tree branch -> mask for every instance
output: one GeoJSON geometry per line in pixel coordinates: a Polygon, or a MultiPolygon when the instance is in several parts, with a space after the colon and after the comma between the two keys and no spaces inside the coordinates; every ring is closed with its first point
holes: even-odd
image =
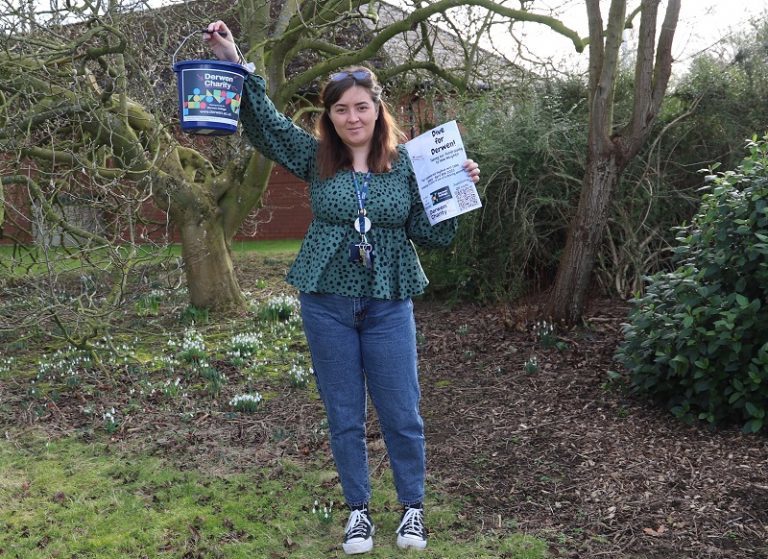
{"type": "Polygon", "coordinates": [[[627,131],[627,137],[634,138],[645,126],[645,122],[648,117],[648,110],[650,106],[656,36],[656,21],[658,13],[658,7],[660,0],[642,0],[642,9],[639,33],[637,55],[634,78],[634,99],[631,118],[627,131]]]}
{"type": "Polygon", "coordinates": [[[671,74],[671,69],[673,60],[672,55],[672,45],[679,19],[679,15],[681,6],[681,0],[669,0],[661,30],[659,35],[655,68],[652,98],[652,106],[655,112],[658,112],[665,94],[671,74]]]}
{"type": "Polygon", "coordinates": [[[635,74],[635,87],[633,109],[630,121],[622,132],[625,139],[624,149],[626,157],[631,157],[639,151],[648,135],[653,122],[657,115],[671,75],[672,57],[672,42],[679,16],[680,0],[669,0],[658,43],[656,49],[656,24],[659,0],[643,0],[643,12],[641,17],[640,36],[635,74]]]}
{"type": "Polygon", "coordinates": [[[16,175],[16,182],[25,184],[29,189],[32,196],[39,204],[45,218],[60,228],[65,232],[75,237],[88,240],[103,246],[110,246],[108,239],[87,230],[71,225],[60,215],[55,210],[36,181],[24,175],[16,175]]]}
{"type": "MultiPolygon", "coordinates": [[[[604,50],[603,33],[603,23],[599,0],[586,0],[586,6],[588,19],[589,37],[589,92],[595,92],[600,78],[601,70],[603,63],[604,50]]],[[[594,100],[590,99],[590,106],[594,100]]]]}
{"type": "Polygon", "coordinates": [[[613,104],[615,93],[615,86],[619,56],[625,19],[626,0],[612,0],[609,11],[608,24],[603,37],[602,22],[598,0],[588,0],[587,7],[589,15],[590,43],[590,56],[593,52],[600,57],[599,63],[593,63],[590,59],[590,88],[593,92],[590,107],[590,135],[593,141],[589,144],[596,150],[601,151],[607,148],[613,125],[613,104]],[[605,43],[603,47],[598,47],[595,42],[605,43]]]}
{"type": "Polygon", "coordinates": [[[382,82],[386,82],[395,76],[409,71],[421,69],[426,70],[454,86],[460,91],[465,91],[468,85],[464,79],[456,76],[438,65],[434,62],[426,61],[413,61],[379,71],[378,75],[382,82]]]}
{"type": "Polygon", "coordinates": [[[493,0],[438,0],[426,6],[418,8],[410,13],[406,18],[380,29],[370,43],[360,50],[335,56],[319,63],[286,83],[274,100],[278,107],[283,107],[300,89],[319,77],[324,76],[337,68],[362,62],[375,56],[385,43],[395,36],[410,30],[415,25],[433,15],[458,6],[479,6],[499,15],[519,21],[526,21],[546,25],[554,31],[571,39],[577,51],[582,52],[585,42],[579,37],[577,32],[569,28],[559,20],[552,17],[509,8],[498,4],[493,0]]]}

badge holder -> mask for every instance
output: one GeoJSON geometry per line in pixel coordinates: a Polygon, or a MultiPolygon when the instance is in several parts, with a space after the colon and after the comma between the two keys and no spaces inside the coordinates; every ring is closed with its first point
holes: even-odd
{"type": "Polygon", "coordinates": [[[370,179],[370,171],[364,179],[362,188],[358,187],[356,175],[353,170],[353,179],[358,200],[359,206],[358,216],[353,223],[355,229],[360,235],[360,243],[350,243],[348,248],[349,252],[349,261],[352,262],[362,263],[367,269],[373,270],[375,253],[373,249],[373,245],[368,241],[366,235],[371,229],[372,225],[371,220],[367,217],[365,207],[365,201],[367,197],[368,183],[370,179]]]}

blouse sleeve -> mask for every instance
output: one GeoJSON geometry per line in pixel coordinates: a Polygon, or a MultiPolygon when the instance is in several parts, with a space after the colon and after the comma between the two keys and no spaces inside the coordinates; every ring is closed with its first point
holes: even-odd
{"type": "Polygon", "coordinates": [[[280,164],[302,180],[309,181],[316,156],[317,140],[309,133],[293,123],[291,119],[278,111],[266,93],[266,83],[261,76],[253,74],[245,79],[245,98],[240,110],[240,117],[245,135],[256,149],[266,157],[280,164]]]}
{"type": "Polygon", "coordinates": [[[406,225],[406,234],[416,245],[426,248],[436,248],[447,247],[454,239],[458,226],[458,217],[453,217],[431,226],[420,197],[414,172],[407,154],[403,147],[400,154],[400,159],[406,168],[411,200],[410,213],[406,225]]]}

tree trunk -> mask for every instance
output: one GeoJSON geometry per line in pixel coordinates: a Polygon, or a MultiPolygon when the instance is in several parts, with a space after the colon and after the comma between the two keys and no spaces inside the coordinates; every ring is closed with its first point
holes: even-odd
{"type": "Polygon", "coordinates": [[[681,0],[669,0],[661,31],[657,34],[656,25],[660,0],[642,0],[639,10],[641,16],[633,93],[634,99],[631,118],[621,131],[614,130],[613,108],[622,32],[625,27],[626,0],[611,0],[608,24],[604,29],[599,0],[586,0],[590,34],[590,72],[589,91],[590,95],[589,140],[587,167],[577,213],[570,227],[564,253],[560,261],[554,288],[546,308],[547,315],[555,321],[572,324],[581,319],[585,300],[611,197],[626,166],[639,151],[649,135],[660,108],[670,78],[672,61],[671,48],[679,14],[681,0]],[[658,34],[658,51],[655,43],[658,34]]]}
{"type": "Polygon", "coordinates": [[[239,285],[234,270],[227,238],[219,221],[215,220],[191,221],[180,225],[180,233],[182,241],[182,252],[191,304],[197,307],[220,311],[243,310],[246,302],[239,285]]]}
{"type": "Polygon", "coordinates": [[[617,152],[611,151],[602,155],[593,154],[588,162],[577,212],[570,227],[566,244],[559,266],[554,288],[549,299],[547,315],[554,322],[574,323],[581,318],[595,260],[601,240],[608,207],[623,170],[617,159],[617,152]]]}

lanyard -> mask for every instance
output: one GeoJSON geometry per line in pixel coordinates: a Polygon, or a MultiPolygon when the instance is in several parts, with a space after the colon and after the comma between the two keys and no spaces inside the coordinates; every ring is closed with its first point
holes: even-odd
{"type": "Polygon", "coordinates": [[[354,222],[354,227],[361,235],[361,239],[363,242],[367,242],[365,235],[371,228],[371,223],[370,219],[366,217],[366,212],[365,207],[371,175],[370,171],[366,173],[362,180],[362,186],[358,183],[357,173],[353,170],[352,172],[354,185],[359,208],[358,217],[354,222]]]}

